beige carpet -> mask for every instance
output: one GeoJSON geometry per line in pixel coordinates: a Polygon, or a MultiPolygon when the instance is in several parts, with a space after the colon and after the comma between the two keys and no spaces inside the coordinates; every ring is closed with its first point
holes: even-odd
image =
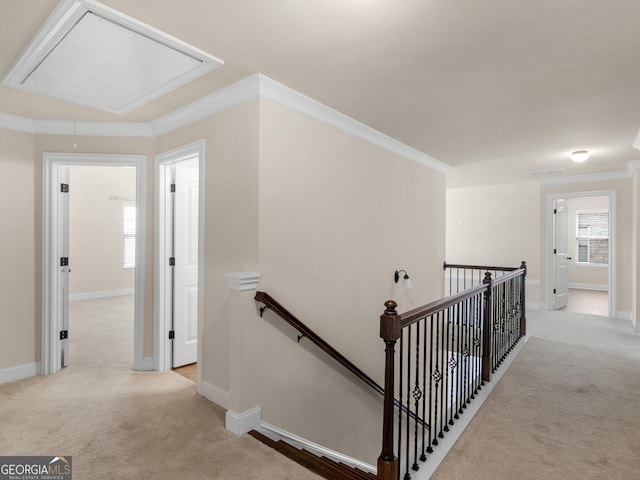
{"type": "Polygon", "coordinates": [[[640,336],[632,332],[628,322],[570,313],[533,312],[529,316],[530,340],[433,476],[434,480],[472,479],[476,480],[519,479],[616,480],[640,478],[640,336]]]}
{"type": "Polygon", "coordinates": [[[196,394],[194,382],[172,372],[159,373],[133,372],[130,368],[132,356],[132,297],[120,297],[72,302],[70,325],[70,353],[71,365],[54,376],[30,378],[0,386],[0,455],[69,455],[73,457],[73,479],[78,480],[150,479],[159,480],[192,479],[315,479],[320,478],[248,436],[238,437],[224,429],[224,411],[196,394]]]}

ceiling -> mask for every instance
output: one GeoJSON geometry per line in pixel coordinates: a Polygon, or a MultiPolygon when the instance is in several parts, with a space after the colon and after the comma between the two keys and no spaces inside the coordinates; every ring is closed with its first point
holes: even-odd
{"type": "MultiPolygon", "coordinates": [[[[640,127],[640,3],[636,0],[542,0],[527,3],[510,0],[314,0],[103,0],[102,3],[224,61],[224,65],[124,115],[52,98],[2,84],[0,88],[0,112],[32,118],[83,121],[148,122],[258,71],[455,168],[447,176],[448,187],[533,181],[530,172],[561,170],[561,176],[621,171],[640,154],[633,146],[640,127]],[[586,163],[574,164],[569,159],[570,151],[588,148],[592,155],[586,163]]],[[[55,0],[0,0],[0,77],[9,71],[59,2],[55,0]]]]}

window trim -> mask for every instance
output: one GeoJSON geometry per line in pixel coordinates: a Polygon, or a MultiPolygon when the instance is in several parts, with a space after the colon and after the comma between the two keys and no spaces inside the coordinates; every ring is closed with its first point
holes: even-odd
{"type": "MultiPolygon", "coordinates": [[[[610,243],[611,219],[609,209],[585,209],[581,210],[577,210],[575,216],[575,246],[576,250],[574,255],[575,259],[574,261],[576,266],[583,267],[595,267],[606,268],[609,266],[610,260],[609,256],[610,248],[609,241],[610,243]],[[599,239],[607,239],[607,263],[599,263],[587,261],[586,262],[580,261],[579,248],[579,242],[582,240],[596,240],[599,239]],[[605,212],[607,215],[607,235],[579,235],[580,215],[583,214],[600,214],[605,212]]],[[[587,245],[587,258],[590,258],[590,253],[591,247],[590,242],[587,245]]]]}

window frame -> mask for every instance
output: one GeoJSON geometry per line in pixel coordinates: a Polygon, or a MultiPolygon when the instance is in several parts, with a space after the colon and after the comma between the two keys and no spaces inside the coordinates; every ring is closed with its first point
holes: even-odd
{"type": "Polygon", "coordinates": [[[575,249],[575,263],[577,266],[590,267],[608,267],[610,260],[610,236],[611,224],[610,211],[607,209],[584,209],[582,210],[577,210],[575,217],[575,249]],[[590,214],[594,215],[605,213],[607,216],[607,235],[580,235],[580,219],[581,215],[590,214]],[[601,240],[606,238],[607,242],[607,263],[598,263],[590,261],[592,247],[591,240],[601,240]],[[586,241],[587,255],[587,261],[580,261],[580,243],[586,241]]]}
{"type": "Polygon", "coordinates": [[[135,201],[127,200],[123,202],[122,211],[122,270],[132,270],[136,268],[136,252],[137,230],[137,209],[135,201]],[[128,209],[133,209],[133,218],[128,218],[128,209]],[[133,239],[133,243],[129,245],[128,240],[133,239]],[[130,261],[131,257],[134,261],[130,261]],[[130,231],[132,227],[133,232],[130,231]]]}

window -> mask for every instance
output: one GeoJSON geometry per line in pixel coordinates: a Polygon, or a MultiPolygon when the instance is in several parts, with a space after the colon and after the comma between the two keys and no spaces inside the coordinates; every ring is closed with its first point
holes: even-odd
{"type": "Polygon", "coordinates": [[[123,268],[128,269],[135,268],[136,258],[136,205],[130,202],[124,203],[123,212],[123,268]]]}
{"type": "Polygon", "coordinates": [[[577,227],[576,232],[577,250],[577,262],[580,264],[603,265],[608,265],[609,261],[609,211],[585,211],[583,212],[577,212],[577,227]]]}

